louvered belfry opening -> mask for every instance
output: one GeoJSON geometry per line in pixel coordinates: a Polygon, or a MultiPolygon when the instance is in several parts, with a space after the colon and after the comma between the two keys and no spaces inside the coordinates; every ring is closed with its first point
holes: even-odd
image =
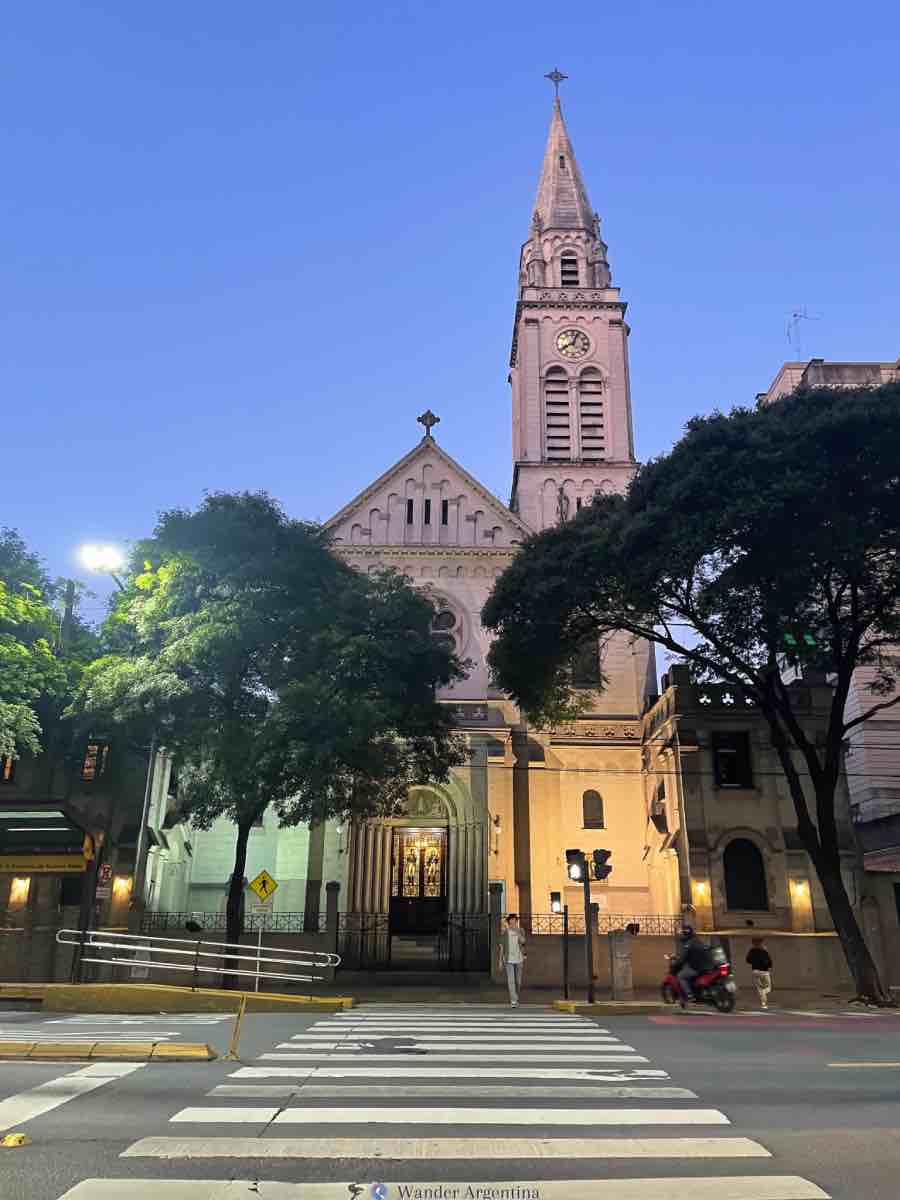
{"type": "Polygon", "coordinates": [[[549,368],[545,379],[546,458],[550,460],[567,460],[571,458],[571,441],[569,383],[565,370],[561,368],[549,368]]]}
{"type": "Polygon", "coordinates": [[[585,368],[578,380],[579,428],[582,460],[599,460],[605,458],[605,436],[603,406],[603,379],[601,374],[596,368],[585,368]]]}
{"type": "Polygon", "coordinates": [[[579,272],[578,259],[573,256],[563,256],[560,261],[561,287],[579,287],[579,272]]]}

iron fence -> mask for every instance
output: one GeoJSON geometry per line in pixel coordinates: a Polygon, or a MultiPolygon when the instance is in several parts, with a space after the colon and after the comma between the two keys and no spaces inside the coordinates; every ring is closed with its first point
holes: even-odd
{"type": "Polygon", "coordinates": [[[337,951],[341,956],[342,966],[359,970],[390,966],[391,957],[390,919],[387,913],[338,913],[337,951]]]}
{"type": "MultiPolygon", "coordinates": [[[[287,934],[310,933],[324,933],[327,929],[325,912],[252,912],[244,914],[243,927],[245,932],[283,933],[287,934]]],[[[225,913],[194,912],[147,912],[142,915],[141,933],[175,931],[183,932],[191,925],[191,931],[225,932],[227,927],[225,913]]]]}

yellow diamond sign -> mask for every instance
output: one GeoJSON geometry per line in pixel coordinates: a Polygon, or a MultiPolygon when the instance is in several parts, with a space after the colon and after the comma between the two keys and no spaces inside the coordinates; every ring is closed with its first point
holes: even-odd
{"type": "Polygon", "coordinates": [[[276,882],[267,871],[263,870],[250,882],[249,886],[256,894],[263,903],[267,902],[273,895],[278,886],[276,882]]]}

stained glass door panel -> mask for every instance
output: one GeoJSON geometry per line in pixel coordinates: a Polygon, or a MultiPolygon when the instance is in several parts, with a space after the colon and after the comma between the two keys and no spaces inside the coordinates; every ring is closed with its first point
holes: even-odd
{"type": "Polygon", "coordinates": [[[446,907],[446,857],[447,835],[446,830],[394,829],[392,862],[391,915],[392,933],[436,932],[445,915],[446,907]]]}

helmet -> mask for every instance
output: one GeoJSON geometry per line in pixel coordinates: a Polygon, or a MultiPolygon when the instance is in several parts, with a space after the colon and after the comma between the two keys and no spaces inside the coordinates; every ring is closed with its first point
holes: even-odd
{"type": "Polygon", "coordinates": [[[682,939],[687,940],[693,937],[695,932],[692,926],[688,925],[684,925],[681,930],[680,935],[682,939]]]}

